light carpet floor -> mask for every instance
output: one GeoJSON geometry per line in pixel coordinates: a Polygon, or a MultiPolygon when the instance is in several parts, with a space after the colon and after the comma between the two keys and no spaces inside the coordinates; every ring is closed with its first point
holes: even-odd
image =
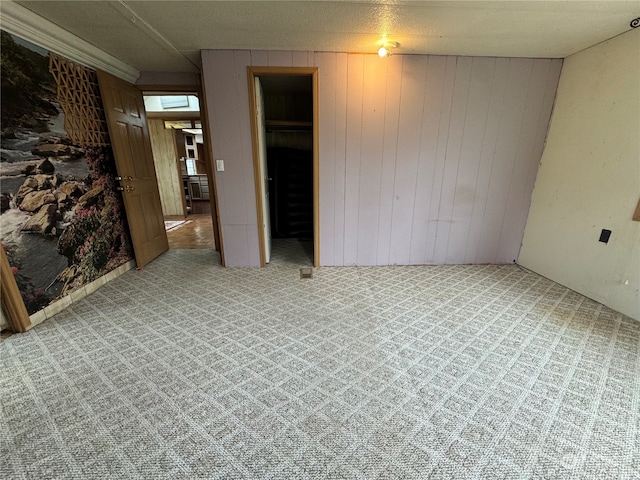
{"type": "Polygon", "coordinates": [[[65,478],[366,479],[631,479],[640,478],[640,323],[517,266],[352,267],[316,269],[313,279],[300,280],[297,262],[274,263],[263,269],[214,267],[211,250],[171,250],[141,271],[131,270],[27,333],[14,335],[0,343],[0,477],[15,479],[65,478]]]}

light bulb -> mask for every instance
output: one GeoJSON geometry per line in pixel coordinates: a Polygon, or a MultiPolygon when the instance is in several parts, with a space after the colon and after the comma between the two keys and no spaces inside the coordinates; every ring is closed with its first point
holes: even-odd
{"type": "Polygon", "coordinates": [[[378,51],[378,55],[382,58],[383,58],[389,55],[389,51],[383,45],[378,51]]]}

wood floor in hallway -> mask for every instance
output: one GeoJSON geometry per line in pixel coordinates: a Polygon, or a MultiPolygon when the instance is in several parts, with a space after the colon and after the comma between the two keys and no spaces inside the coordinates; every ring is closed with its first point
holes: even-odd
{"type": "MultiPolygon", "coordinates": [[[[210,249],[215,248],[212,220],[212,215],[204,214],[202,215],[190,215],[186,218],[187,223],[180,226],[167,232],[170,249],[210,249]]],[[[182,220],[182,217],[165,217],[165,220],[182,220]]]]}

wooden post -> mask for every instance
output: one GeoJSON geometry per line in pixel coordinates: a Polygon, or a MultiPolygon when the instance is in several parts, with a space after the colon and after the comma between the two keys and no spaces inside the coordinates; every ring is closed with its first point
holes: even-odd
{"type": "Polygon", "coordinates": [[[1,253],[0,272],[0,282],[1,304],[10,327],[14,332],[23,332],[27,330],[30,325],[30,319],[13,274],[6,254],[3,248],[0,248],[1,253]]]}

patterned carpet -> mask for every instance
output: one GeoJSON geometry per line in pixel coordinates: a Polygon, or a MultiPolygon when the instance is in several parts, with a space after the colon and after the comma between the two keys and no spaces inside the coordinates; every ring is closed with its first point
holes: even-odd
{"type": "Polygon", "coordinates": [[[311,240],[297,239],[273,239],[272,244],[271,261],[269,266],[274,267],[292,267],[296,268],[313,266],[313,243],[311,240]]]}
{"type": "Polygon", "coordinates": [[[640,323],[517,266],[475,266],[318,268],[313,279],[300,280],[297,262],[274,262],[264,269],[220,268],[211,250],[172,250],[140,271],[131,270],[26,334],[13,335],[1,343],[0,477],[15,479],[65,478],[364,479],[631,479],[640,478],[640,323]]]}

